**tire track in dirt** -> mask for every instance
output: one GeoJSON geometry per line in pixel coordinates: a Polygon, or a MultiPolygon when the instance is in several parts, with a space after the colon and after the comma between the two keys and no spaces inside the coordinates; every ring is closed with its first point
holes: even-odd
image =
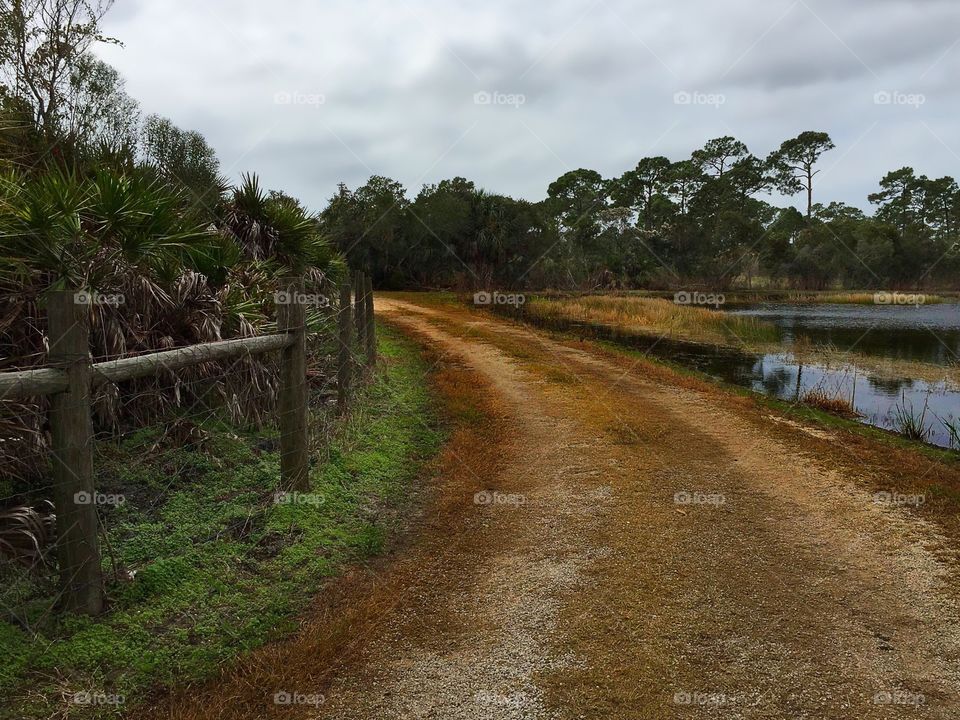
{"type": "Polygon", "coordinates": [[[574,419],[559,416],[545,407],[525,374],[495,348],[480,345],[469,347],[429,325],[394,316],[393,321],[447,352],[456,354],[487,379],[506,411],[502,446],[489,449],[501,455],[501,472],[485,481],[479,495],[463,496],[464,512],[479,514],[489,532],[506,542],[493,556],[476,552],[476,537],[449,549],[466,566],[476,565],[477,580],[442,598],[429,593],[412,616],[384,618],[383,637],[367,650],[363,670],[332,683],[321,717],[339,718],[374,717],[458,718],[463,717],[534,718],[554,717],[537,679],[546,671],[566,671],[580,660],[552,650],[559,641],[557,622],[562,598],[583,587],[582,569],[598,551],[589,538],[609,500],[603,486],[594,482],[608,441],[600,434],[586,438],[574,419]],[[409,642],[409,628],[424,616],[443,619],[436,638],[409,642]]]}
{"type": "Polygon", "coordinates": [[[386,300],[380,306],[395,322],[472,364],[503,395],[516,422],[504,475],[532,500],[514,517],[493,507],[490,520],[511,543],[480,575],[488,579],[459,596],[441,601],[461,610],[462,622],[484,618],[445,654],[420,654],[416,645],[400,641],[373,654],[364,668],[334,684],[324,717],[574,718],[579,717],[771,717],[821,718],[954,717],[957,709],[957,605],[950,585],[954,569],[934,550],[946,544],[934,529],[900,511],[883,509],[825,459],[798,452],[698,393],[643,381],[602,359],[492,317],[386,300]],[[708,504],[675,505],[678,491],[708,504]],[[369,698],[372,687],[387,688],[379,699],[369,698]]]}

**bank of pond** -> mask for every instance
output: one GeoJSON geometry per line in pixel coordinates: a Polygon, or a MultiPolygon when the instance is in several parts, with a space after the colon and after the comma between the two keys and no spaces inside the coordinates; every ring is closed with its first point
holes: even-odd
{"type": "Polygon", "coordinates": [[[527,320],[544,327],[613,342],[727,382],[791,402],[804,402],[812,398],[826,398],[862,422],[902,434],[937,446],[960,448],[960,389],[945,380],[936,381],[929,378],[956,365],[960,352],[960,304],[947,302],[925,305],[865,305],[850,303],[800,303],[764,302],[731,306],[719,309],[730,316],[751,317],[775,327],[779,341],[772,351],[759,352],[725,345],[701,343],[644,331],[552,316],[526,315],[527,320]],[[879,372],[853,364],[854,354],[896,367],[899,361],[907,368],[918,362],[933,367],[926,379],[879,372]],[[798,358],[816,354],[816,348],[823,348],[830,361],[803,361],[798,358]],[[815,352],[794,353],[799,344],[815,352]]]}

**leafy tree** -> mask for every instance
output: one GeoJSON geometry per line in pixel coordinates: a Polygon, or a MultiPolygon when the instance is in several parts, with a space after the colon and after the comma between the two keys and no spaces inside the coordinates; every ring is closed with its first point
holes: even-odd
{"type": "Polygon", "coordinates": [[[692,160],[682,160],[672,164],[669,171],[670,185],[670,192],[678,206],[681,215],[685,215],[691,198],[699,191],[706,179],[700,166],[692,160]]]}
{"type": "Polygon", "coordinates": [[[607,205],[609,186],[598,172],[585,169],[578,169],[564,174],[550,185],[547,191],[548,197],[544,207],[555,224],[558,240],[555,250],[564,270],[568,282],[575,285],[594,274],[594,266],[598,260],[597,240],[601,230],[600,213],[607,205]]]}
{"type": "Polygon", "coordinates": [[[735,196],[735,203],[741,213],[746,212],[746,206],[749,199],[754,195],[761,192],[769,192],[772,182],[768,174],[768,167],[766,163],[752,154],[748,154],[733,162],[725,179],[735,196]]]}
{"type": "Polygon", "coordinates": [[[371,273],[379,285],[403,273],[400,267],[407,255],[406,242],[409,234],[406,230],[418,221],[408,213],[409,201],[401,184],[389,178],[375,175],[354,192],[342,184],[329,205],[319,216],[322,230],[333,238],[341,253],[347,257],[351,267],[371,273]]]}
{"type": "Polygon", "coordinates": [[[444,180],[436,185],[424,186],[410,208],[408,249],[397,263],[404,275],[415,276],[428,283],[430,279],[422,276],[423,263],[427,268],[447,266],[447,281],[454,282],[455,277],[462,274],[489,274],[488,266],[494,253],[490,236],[483,233],[478,215],[480,198],[483,194],[468,180],[458,177],[451,180],[444,180]]]}
{"type": "Polygon", "coordinates": [[[925,222],[933,229],[937,237],[942,239],[956,234],[956,216],[955,211],[960,193],[960,189],[955,179],[949,176],[945,176],[937,179],[928,179],[925,175],[918,179],[918,193],[921,198],[921,212],[925,222]]]}
{"type": "Polygon", "coordinates": [[[793,261],[789,269],[789,273],[798,285],[805,288],[821,290],[827,288],[832,280],[837,277],[839,270],[845,265],[846,259],[840,253],[852,252],[854,245],[851,245],[849,240],[844,244],[851,250],[845,251],[836,234],[836,230],[823,223],[815,223],[807,226],[798,233],[793,261]]]}
{"type": "Polygon", "coordinates": [[[99,42],[118,42],[101,34],[99,25],[102,18],[112,5],[114,0],[8,0],[0,9],[0,70],[12,95],[23,98],[30,104],[37,126],[43,131],[48,143],[62,136],[66,99],[70,92],[71,79],[91,46],[99,42]]]}
{"type": "Polygon", "coordinates": [[[889,172],[880,182],[881,191],[868,195],[868,201],[879,206],[876,215],[878,219],[891,223],[899,227],[901,233],[905,232],[909,224],[912,220],[914,207],[914,195],[917,189],[917,180],[913,168],[905,167],[889,172]]]}
{"type": "Polygon", "coordinates": [[[660,209],[661,213],[668,208],[662,202],[658,205],[656,201],[666,199],[671,183],[671,164],[668,158],[659,156],[641,159],[635,169],[627,173],[610,183],[610,196],[617,205],[634,209],[638,217],[638,223],[649,230],[657,217],[656,209],[660,209]]]}
{"type": "Polygon", "coordinates": [[[818,203],[813,205],[813,217],[824,222],[834,221],[840,219],[845,219],[857,222],[865,221],[865,215],[860,209],[841,202],[834,201],[825,206],[818,203]]]}
{"type": "Polygon", "coordinates": [[[849,273],[854,284],[865,287],[876,286],[890,281],[896,261],[899,240],[895,228],[882,223],[864,222],[854,226],[854,256],[849,263],[850,268],[849,273]]]}
{"type": "Polygon", "coordinates": [[[791,206],[778,211],[774,219],[767,228],[764,236],[758,247],[759,266],[774,279],[781,279],[789,276],[795,257],[796,244],[802,230],[808,225],[802,214],[791,206]]]}
{"type": "Polygon", "coordinates": [[[823,154],[836,146],[826,132],[806,131],[796,137],[783,142],[778,150],[771,154],[768,160],[775,173],[777,186],[784,194],[792,194],[805,190],[807,195],[807,215],[808,219],[812,216],[813,198],[813,179],[821,170],[814,170],[815,165],[823,154]]]}
{"type": "Polygon", "coordinates": [[[725,136],[709,140],[702,149],[694,151],[692,158],[693,162],[705,173],[721,180],[729,166],[748,154],[748,150],[745,144],[730,136],[725,136]]]}
{"type": "Polygon", "coordinates": [[[112,151],[126,152],[132,158],[137,141],[140,119],[139,104],[125,92],[123,79],[114,68],[88,54],[78,60],[70,76],[69,92],[64,101],[63,120],[63,131],[73,145],[94,154],[112,151]]]}
{"type": "Polygon", "coordinates": [[[144,121],[140,140],[141,154],[146,163],[155,167],[166,180],[187,189],[193,197],[196,208],[215,214],[227,184],[219,172],[219,162],[213,149],[199,132],[181,130],[168,119],[155,115],[150,115],[144,121]]]}
{"type": "Polygon", "coordinates": [[[585,219],[590,219],[606,205],[607,188],[600,174],[593,170],[579,169],[564,174],[548,187],[547,194],[563,218],[564,224],[569,228],[579,227],[585,219]]]}

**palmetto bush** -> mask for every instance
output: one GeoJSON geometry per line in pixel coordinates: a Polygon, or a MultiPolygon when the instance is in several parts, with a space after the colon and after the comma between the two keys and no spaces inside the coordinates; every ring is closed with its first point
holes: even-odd
{"type": "Polygon", "coordinates": [[[264,194],[256,175],[245,175],[242,184],[234,190],[228,203],[224,221],[227,234],[234,240],[247,260],[271,260],[293,273],[307,273],[307,283],[317,281],[322,273],[336,269],[337,275],[346,269],[337,252],[327,240],[320,235],[317,219],[307,214],[296,199],[281,193],[264,194]]]}
{"type": "MultiPolygon", "coordinates": [[[[90,304],[91,350],[96,359],[113,358],[271,331],[274,327],[274,290],[289,276],[303,277],[308,292],[330,292],[331,282],[343,273],[343,262],[320,235],[316,221],[292,197],[264,193],[253,175],[223,199],[220,215],[199,216],[186,191],[170,185],[147,166],[130,171],[104,170],[85,176],[53,170],[28,178],[8,171],[0,176],[0,371],[43,365],[47,343],[44,304],[50,290],[81,289],[123,302],[90,304]]],[[[98,430],[109,431],[143,423],[175,408],[192,406],[204,378],[221,378],[203,389],[206,403],[211,389],[238,420],[260,423],[271,410],[277,372],[269,357],[230,363],[209,363],[172,375],[127,383],[123,388],[103,384],[97,388],[94,407],[98,430]]],[[[44,472],[47,444],[43,425],[45,399],[0,404],[0,475],[33,480],[44,472]]],[[[310,314],[315,327],[325,319],[319,310],[310,314]]]]}

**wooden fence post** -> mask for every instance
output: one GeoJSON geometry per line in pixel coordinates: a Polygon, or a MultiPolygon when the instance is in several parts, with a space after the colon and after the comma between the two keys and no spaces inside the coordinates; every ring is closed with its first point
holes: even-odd
{"type": "Polygon", "coordinates": [[[364,276],[363,272],[356,273],[355,290],[355,308],[354,306],[355,320],[354,325],[356,329],[357,338],[357,342],[361,352],[365,346],[365,342],[366,316],[364,306],[364,297],[365,291],[364,276]]]}
{"type": "Polygon", "coordinates": [[[365,316],[366,328],[365,333],[367,364],[369,368],[374,369],[376,362],[376,342],[373,289],[372,284],[372,277],[366,277],[365,282],[365,316]]]}
{"type": "Polygon", "coordinates": [[[302,301],[302,289],[299,281],[288,281],[285,291],[277,294],[277,324],[279,332],[285,331],[293,336],[293,342],[282,351],[280,378],[279,411],[281,483],[285,489],[304,491],[309,490],[309,460],[307,414],[308,400],[308,389],[306,376],[305,311],[302,301]]]}
{"type": "Polygon", "coordinates": [[[344,282],[340,288],[340,305],[338,315],[339,327],[338,380],[338,410],[342,413],[346,412],[349,398],[353,359],[351,344],[352,326],[351,289],[349,282],[344,282]]]}
{"type": "Polygon", "coordinates": [[[48,307],[49,361],[65,370],[68,383],[67,391],[51,396],[50,423],[52,442],[53,492],[56,511],[58,562],[65,609],[96,616],[103,611],[103,592],[101,566],[98,542],[98,526],[92,452],[93,431],[90,409],[91,378],[92,374],[89,344],[89,299],[68,290],[51,294],[48,307]]]}

